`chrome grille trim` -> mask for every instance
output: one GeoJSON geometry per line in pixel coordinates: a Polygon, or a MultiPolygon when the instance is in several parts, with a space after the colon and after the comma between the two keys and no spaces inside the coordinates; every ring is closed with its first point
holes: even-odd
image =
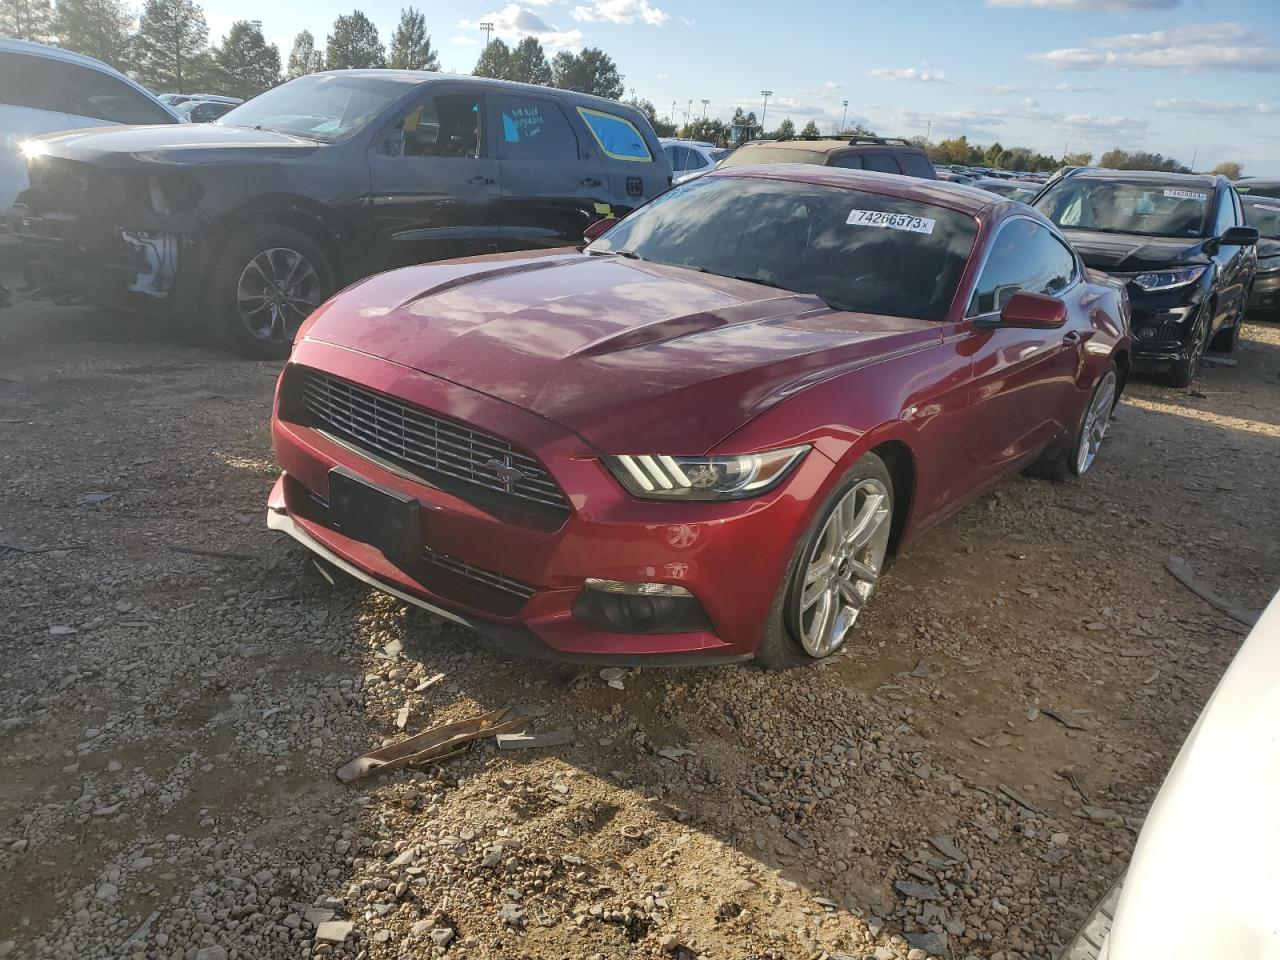
{"type": "Polygon", "coordinates": [[[425,473],[455,479],[517,502],[536,505],[567,516],[569,504],[539,460],[516,449],[506,441],[377,392],[310,369],[300,369],[294,374],[300,382],[296,396],[316,426],[376,455],[425,473]],[[490,461],[494,459],[519,471],[524,476],[508,485],[495,473],[490,461]]]}
{"type": "Polygon", "coordinates": [[[424,563],[440,570],[472,581],[480,585],[503,592],[526,602],[536,591],[535,587],[510,577],[493,572],[456,558],[424,548],[422,558],[424,563]]]}

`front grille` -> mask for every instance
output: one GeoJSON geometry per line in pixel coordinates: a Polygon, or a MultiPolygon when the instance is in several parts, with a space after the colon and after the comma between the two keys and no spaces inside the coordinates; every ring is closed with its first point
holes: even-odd
{"type": "Polygon", "coordinates": [[[533,513],[544,518],[562,521],[569,513],[568,503],[551,476],[536,458],[518,450],[504,440],[402,402],[394,398],[314,370],[299,368],[294,372],[294,393],[312,425],[376,456],[385,459],[442,488],[458,495],[533,513]]]}
{"type": "Polygon", "coordinates": [[[519,580],[482,568],[468,562],[425,548],[422,557],[424,563],[440,571],[464,578],[480,586],[499,591],[519,599],[522,603],[532,596],[536,588],[519,580]]]}

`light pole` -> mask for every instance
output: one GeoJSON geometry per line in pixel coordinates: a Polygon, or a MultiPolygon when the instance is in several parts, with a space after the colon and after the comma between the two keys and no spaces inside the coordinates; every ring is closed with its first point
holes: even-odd
{"type": "Polygon", "coordinates": [[[705,121],[706,117],[707,110],[709,103],[709,99],[702,99],[701,102],[703,106],[703,111],[702,120],[705,121]]]}
{"type": "Polygon", "coordinates": [[[763,98],[763,105],[760,123],[762,136],[766,130],[765,123],[765,118],[767,114],[767,105],[768,99],[774,92],[770,90],[762,90],[761,94],[763,98]]]}
{"type": "Polygon", "coordinates": [[[491,34],[494,28],[494,24],[491,22],[481,22],[479,25],[479,29],[484,32],[486,35],[485,47],[489,46],[491,34]]]}
{"type": "Polygon", "coordinates": [[[688,134],[688,128],[690,124],[691,116],[691,111],[693,100],[689,99],[687,102],[685,117],[686,137],[688,134]]]}
{"type": "Polygon", "coordinates": [[[669,122],[674,123],[674,118],[676,111],[677,101],[673,100],[670,114],[669,115],[669,122]]]}
{"type": "Polygon", "coordinates": [[[930,142],[931,126],[931,120],[927,121],[926,136],[926,142],[930,142]]]}
{"type": "Polygon", "coordinates": [[[847,129],[847,110],[849,101],[847,99],[842,101],[843,112],[840,133],[844,133],[847,129]]]}

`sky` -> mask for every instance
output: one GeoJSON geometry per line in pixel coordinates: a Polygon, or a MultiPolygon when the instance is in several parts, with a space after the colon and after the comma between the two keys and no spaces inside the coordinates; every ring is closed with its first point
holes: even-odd
{"type": "MultiPolygon", "coordinates": [[[[946,137],[966,134],[971,142],[1027,146],[1049,155],[1120,148],[1162,153],[1203,170],[1227,160],[1242,162],[1246,174],[1280,177],[1280,0],[846,0],[408,0],[421,8],[444,69],[469,73],[484,42],[478,23],[492,22],[495,35],[509,42],[536,35],[549,53],[598,46],[615,59],[629,89],[681,123],[689,111],[728,120],[736,108],[764,112],[762,90],[771,90],[764,123],[770,128],[787,116],[799,127],[813,118],[826,133],[846,115],[883,135],[946,137]]],[[[351,12],[350,0],[277,0],[267,10],[251,0],[205,0],[204,9],[215,40],[237,19],[258,19],[285,59],[298,29],[311,29],[321,47],[336,15],[351,12]]],[[[367,0],[363,8],[387,42],[397,20],[402,0],[367,0]]]]}

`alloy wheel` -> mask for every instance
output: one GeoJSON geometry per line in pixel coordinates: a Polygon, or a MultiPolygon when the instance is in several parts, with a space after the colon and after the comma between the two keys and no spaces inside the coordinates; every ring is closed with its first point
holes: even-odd
{"type": "Polygon", "coordinates": [[[237,289],[237,305],[241,321],[254,337],[269,343],[284,343],[291,342],[299,326],[321,302],[321,282],[316,269],[304,255],[290,248],[278,247],[262,251],[247,264],[241,274],[237,289]]]}
{"type": "Polygon", "coordinates": [[[1190,347],[1191,352],[1188,361],[1189,378],[1193,379],[1199,372],[1204,354],[1207,348],[1212,320],[1212,312],[1210,306],[1206,304],[1201,310],[1201,314],[1197,321],[1190,347]]]}
{"type": "Polygon", "coordinates": [[[879,479],[869,478],[860,481],[842,496],[830,513],[815,540],[803,571],[794,625],[802,647],[813,658],[827,657],[841,646],[872,592],[883,568],[891,528],[892,500],[887,488],[879,479]]]}
{"type": "Polygon", "coordinates": [[[1108,429],[1113,406],[1115,402],[1117,378],[1114,371],[1108,371],[1096,389],[1086,415],[1076,457],[1076,471],[1079,476],[1085,474],[1094,463],[1108,429]]]}

